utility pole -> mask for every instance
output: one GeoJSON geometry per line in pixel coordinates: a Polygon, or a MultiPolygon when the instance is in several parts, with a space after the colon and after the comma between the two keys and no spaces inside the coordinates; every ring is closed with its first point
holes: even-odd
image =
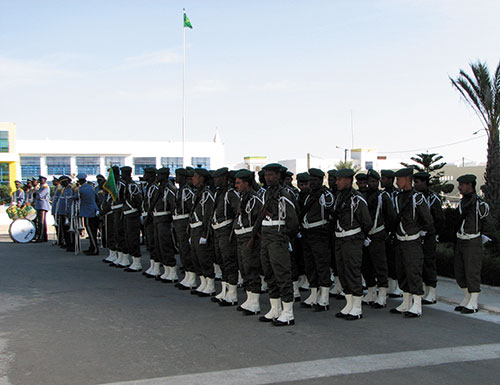
{"type": "Polygon", "coordinates": [[[309,153],[307,153],[307,168],[308,170],[312,167],[310,167],[310,162],[311,154],[309,153]]]}

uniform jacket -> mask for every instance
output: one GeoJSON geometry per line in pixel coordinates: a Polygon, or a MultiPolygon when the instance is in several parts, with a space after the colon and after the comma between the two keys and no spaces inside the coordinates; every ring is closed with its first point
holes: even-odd
{"type": "Polygon", "coordinates": [[[47,184],[45,184],[39,188],[36,195],[35,205],[35,209],[37,210],[41,210],[50,211],[51,207],[50,206],[50,190],[47,184]]]}
{"type": "Polygon", "coordinates": [[[24,203],[25,199],[25,195],[23,190],[21,189],[17,189],[12,195],[12,202],[20,205],[21,207],[24,203]]]}
{"type": "Polygon", "coordinates": [[[463,236],[477,237],[481,235],[491,236],[492,230],[493,230],[491,221],[490,210],[488,203],[484,202],[477,194],[473,193],[474,194],[464,196],[460,201],[457,209],[460,215],[460,226],[457,233],[457,238],[463,238],[463,236]]]}
{"type": "Polygon", "coordinates": [[[335,232],[337,237],[349,236],[345,232],[358,233],[363,233],[367,235],[372,226],[372,221],[365,198],[357,191],[352,188],[338,192],[336,198],[334,205],[334,213],[333,218],[335,222],[335,232]]]}
{"type": "Polygon", "coordinates": [[[71,215],[71,207],[73,200],[73,189],[71,185],[67,185],[62,191],[59,200],[58,211],[58,215],[62,215],[69,216],[71,215]]]}
{"type": "Polygon", "coordinates": [[[93,218],[97,216],[98,207],[96,201],[96,193],[94,187],[89,183],[85,183],[79,187],[75,194],[79,201],[79,216],[85,218],[93,218]]]}
{"type": "Polygon", "coordinates": [[[425,197],[433,219],[436,232],[438,235],[442,231],[445,225],[445,218],[444,213],[442,209],[442,204],[441,200],[438,195],[430,190],[423,191],[425,197]]]}
{"type": "Polygon", "coordinates": [[[418,234],[423,235],[428,235],[435,234],[435,229],[432,217],[424,195],[414,190],[410,190],[408,191],[402,191],[397,194],[395,201],[395,207],[397,215],[396,226],[395,232],[398,239],[402,241],[402,237],[412,237],[418,239],[418,234]]]}
{"type": "Polygon", "coordinates": [[[193,203],[193,200],[195,193],[191,187],[187,183],[185,185],[176,190],[175,203],[175,207],[174,220],[179,219],[183,219],[186,215],[188,216],[191,211],[193,203]]]}
{"type": "Polygon", "coordinates": [[[268,231],[273,231],[274,233],[276,228],[279,232],[284,232],[289,238],[293,238],[298,232],[299,222],[293,196],[292,198],[286,188],[280,185],[275,187],[269,187],[264,196],[264,205],[267,205],[266,210],[266,215],[262,224],[262,233],[264,234],[268,231]],[[267,226],[265,222],[270,223],[270,221],[279,224],[276,226],[267,226]]]}
{"type": "Polygon", "coordinates": [[[372,238],[378,237],[385,238],[387,233],[393,232],[396,217],[396,213],[391,196],[386,192],[378,189],[374,191],[368,191],[366,195],[366,199],[373,224],[369,232],[369,236],[372,238]]]}
{"type": "Polygon", "coordinates": [[[191,229],[198,227],[202,227],[203,234],[208,234],[209,226],[213,209],[214,201],[214,197],[209,187],[210,186],[205,186],[197,191],[193,198],[193,206],[190,214],[189,221],[191,229]]]}
{"type": "Polygon", "coordinates": [[[153,211],[153,215],[155,223],[164,222],[171,222],[172,218],[175,208],[175,191],[172,184],[167,182],[159,187],[154,193],[152,197],[152,204],[154,204],[153,211]]]}
{"type": "Polygon", "coordinates": [[[238,210],[240,200],[239,199],[239,195],[233,188],[229,187],[224,187],[222,188],[218,188],[215,193],[212,220],[212,226],[226,222],[228,226],[236,217],[238,210]]]}
{"type": "Polygon", "coordinates": [[[263,204],[262,200],[254,190],[249,191],[239,195],[239,202],[236,220],[234,227],[236,233],[240,232],[243,229],[251,229],[259,216],[261,212],[263,204]]]}
{"type": "Polygon", "coordinates": [[[61,185],[58,185],[55,190],[52,199],[52,205],[51,212],[53,216],[58,215],[58,210],[59,200],[61,193],[63,189],[61,185]]]}
{"type": "Polygon", "coordinates": [[[318,191],[311,191],[306,195],[302,205],[301,206],[302,227],[305,229],[319,229],[327,227],[331,211],[332,211],[335,200],[333,195],[326,186],[322,186],[318,191]]]}
{"type": "Polygon", "coordinates": [[[138,212],[140,213],[142,209],[143,195],[140,186],[136,182],[132,181],[129,182],[121,181],[119,182],[122,184],[121,189],[121,196],[123,200],[123,206],[122,211],[124,215],[129,215],[138,212]]]}

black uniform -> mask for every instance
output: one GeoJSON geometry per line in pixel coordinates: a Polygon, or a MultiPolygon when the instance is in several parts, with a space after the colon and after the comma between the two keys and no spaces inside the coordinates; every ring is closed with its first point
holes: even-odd
{"type": "Polygon", "coordinates": [[[165,266],[176,267],[175,251],[172,233],[172,215],[175,209],[175,187],[167,180],[159,186],[159,189],[155,192],[153,213],[154,232],[155,242],[155,252],[159,262],[165,266]]]}

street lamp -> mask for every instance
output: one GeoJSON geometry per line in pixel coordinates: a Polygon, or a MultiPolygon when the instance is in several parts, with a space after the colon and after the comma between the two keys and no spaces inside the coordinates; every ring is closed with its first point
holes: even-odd
{"type": "Polygon", "coordinates": [[[347,148],[343,148],[338,146],[335,147],[338,149],[344,150],[344,161],[346,164],[347,160],[347,153],[348,149],[347,148]]]}

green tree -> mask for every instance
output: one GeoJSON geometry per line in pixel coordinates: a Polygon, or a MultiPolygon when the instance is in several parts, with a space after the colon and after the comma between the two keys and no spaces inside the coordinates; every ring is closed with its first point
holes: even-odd
{"type": "Polygon", "coordinates": [[[484,129],[488,135],[487,154],[487,162],[485,174],[485,186],[484,190],[485,197],[488,202],[497,221],[500,219],[500,153],[499,134],[500,112],[500,62],[498,65],[492,79],[490,72],[486,63],[478,62],[469,64],[473,75],[468,75],[465,71],[461,70],[456,78],[449,77],[452,84],[460,93],[463,98],[478,116],[484,129]]]}
{"type": "Polygon", "coordinates": [[[339,161],[336,165],[335,163],[335,168],[338,170],[345,169],[349,168],[354,170],[355,174],[356,173],[360,170],[360,167],[355,165],[354,164],[352,161],[339,161]]]}
{"type": "Polygon", "coordinates": [[[430,184],[430,188],[435,192],[439,194],[442,193],[450,193],[453,189],[453,185],[445,182],[441,182],[441,177],[445,175],[444,171],[440,171],[446,164],[446,162],[440,162],[444,157],[435,153],[420,153],[415,156],[410,158],[416,164],[401,162],[402,165],[406,167],[412,167],[417,170],[423,172],[427,172],[431,175],[430,184]]]}
{"type": "Polygon", "coordinates": [[[9,185],[5,184],[0,184],[0,204],[9,203],[11,199],[10,195],[11,193],[11,189],[9,185]]]}

